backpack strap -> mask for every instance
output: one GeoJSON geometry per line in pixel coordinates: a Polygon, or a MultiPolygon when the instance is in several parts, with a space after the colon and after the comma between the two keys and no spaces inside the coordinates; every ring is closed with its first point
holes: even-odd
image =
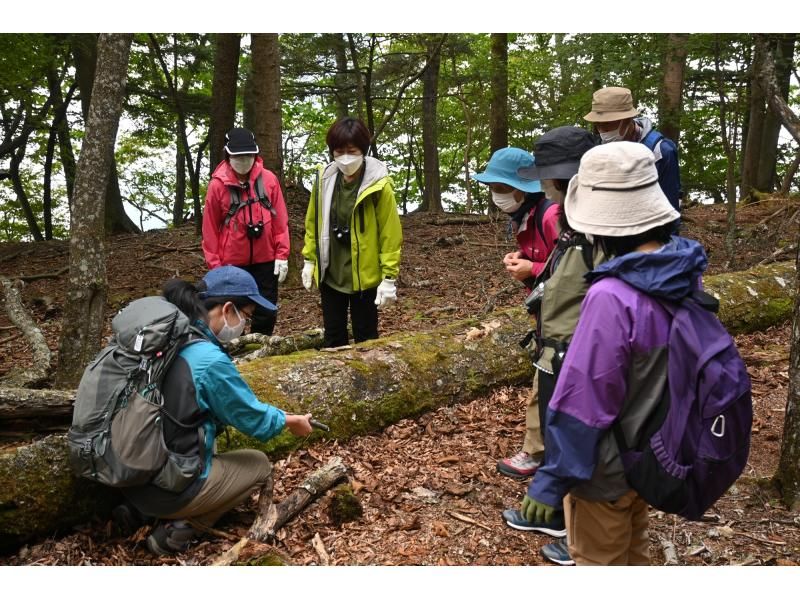
{"type": "Polygon", "coordinates": [[[541,238],[544,242],[545,238],[543,227],[543,222],[544,216],[547,210],[556,203],[544,196],[538,203],[536,207],[535,216],[536,226],[541,238]]]}
{"type": "Polygon", "coordinates": [[[220,230],[229,225],[230,221],[235,215],[236,213],[242,206],[240,194],[240,188],[232,186],[228,186],[230,198],[230,203],[229,208],[223,223],[220,228],[220,230]]]}
{"type": "Polygon", "coordinates": [[[658,131],[651,129],[647,134],[640,142],[647,147],[652,151],[654,151],[659,142],[664,139],[664,135],[658,131]]]}
{"type": "Polygon", "coordinates": [[[255,189],[258,202],[275,217],[277,213],[271,202],[265,189],[262,177],[260,173],[255,182],[255,189]]]}

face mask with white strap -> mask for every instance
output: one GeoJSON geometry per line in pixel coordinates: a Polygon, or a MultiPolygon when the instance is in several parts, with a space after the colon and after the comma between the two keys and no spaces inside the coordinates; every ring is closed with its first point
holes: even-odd
{"type": "Polygon", "coordinates": [[[253,166],[255,159],[255,157],[251,155],[243,155],[241,156],[230,156],[229,159],[231,166],[236,173],[243,175],[247,174],[253,166]]]}
{"type": "Polygon", "coordinates": [[[492,191],[492,199],[496,206],[502,211],[510,214],[516,212],[522,204],[522,202],[517,200],[513,191],[508,193],[499,193],[492,191]]]}
{"type": "Polygon", "coordinates": [[[344,154],[334,158],[338,168],[345,176],[351,176],[357,172],[363,163],[363,155],[344,154]]]}

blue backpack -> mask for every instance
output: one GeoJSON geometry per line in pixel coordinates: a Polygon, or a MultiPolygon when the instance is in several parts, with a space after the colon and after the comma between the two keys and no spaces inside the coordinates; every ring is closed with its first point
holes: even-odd
{"type": "Polygon", "coordinates": [[[718,301],[703,291],[696,291],[679,303],[659,301],[672,317],[668,343],[667,385],[663,396],[643,426],[638,442],[628,446],[618,420],[612,427],[621,455],[628,483],[650,505],[665,512],[677,514],[691,520],[700,520],[704,512],[722,496],[741,474],[748,460],[752,422],[751,382],[744,363],[732,339],[714,313],[718,307],[718,301]]]}

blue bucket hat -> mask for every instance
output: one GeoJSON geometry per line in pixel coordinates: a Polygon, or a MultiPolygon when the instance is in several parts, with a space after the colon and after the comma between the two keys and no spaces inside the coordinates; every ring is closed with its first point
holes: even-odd
{"type": "Polygon", "coordinates": [[[518,173],[519,169],[530,167],[535,163],[534,158],[530,153],[519,148],[507,147],[496,151],[491,157],[484,172],[472,175],[473,179],[485,184],[496,183],[502,183],[528,193],[536,193],[541,191],[541,186],[538,180],[534,181],[520,177],[518,173]]]}
{"type": "Polygon", "coordinates": [[[249,272],[237,267],[228,265],[216,268],[208,272],[203,279],[206,285],[206,290],[200,293],[200,298],[219,297],[245,297],[260,306],[271,311],[277,311],[277,307],[272,303],[260,295],[256,281],[249,272]]]}

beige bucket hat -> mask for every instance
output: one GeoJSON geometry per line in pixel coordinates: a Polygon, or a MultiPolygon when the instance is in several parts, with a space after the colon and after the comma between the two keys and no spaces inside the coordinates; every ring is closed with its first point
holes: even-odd
{"type": "Polygon", "coordinates": [[[582,157],[578,173],[570,181],[564,203],[565,212],[569,225],[577,231],[597,235],[617,237],[635,235],[676,220],[680,215],[671,205],[660,187],[653,153],[641,143],[624,141],[600,145],[587,151],[582,157]]]}
{"type": "Polygon", "coordinates": [[[631,93],[629,89],[621,87],[606,87],[595,91],[592,98],[592,111],[585,115],[584,119],[590,122],[605,122],[614,121],[637,116],[641,112],[634,107],[631,93]]]}

